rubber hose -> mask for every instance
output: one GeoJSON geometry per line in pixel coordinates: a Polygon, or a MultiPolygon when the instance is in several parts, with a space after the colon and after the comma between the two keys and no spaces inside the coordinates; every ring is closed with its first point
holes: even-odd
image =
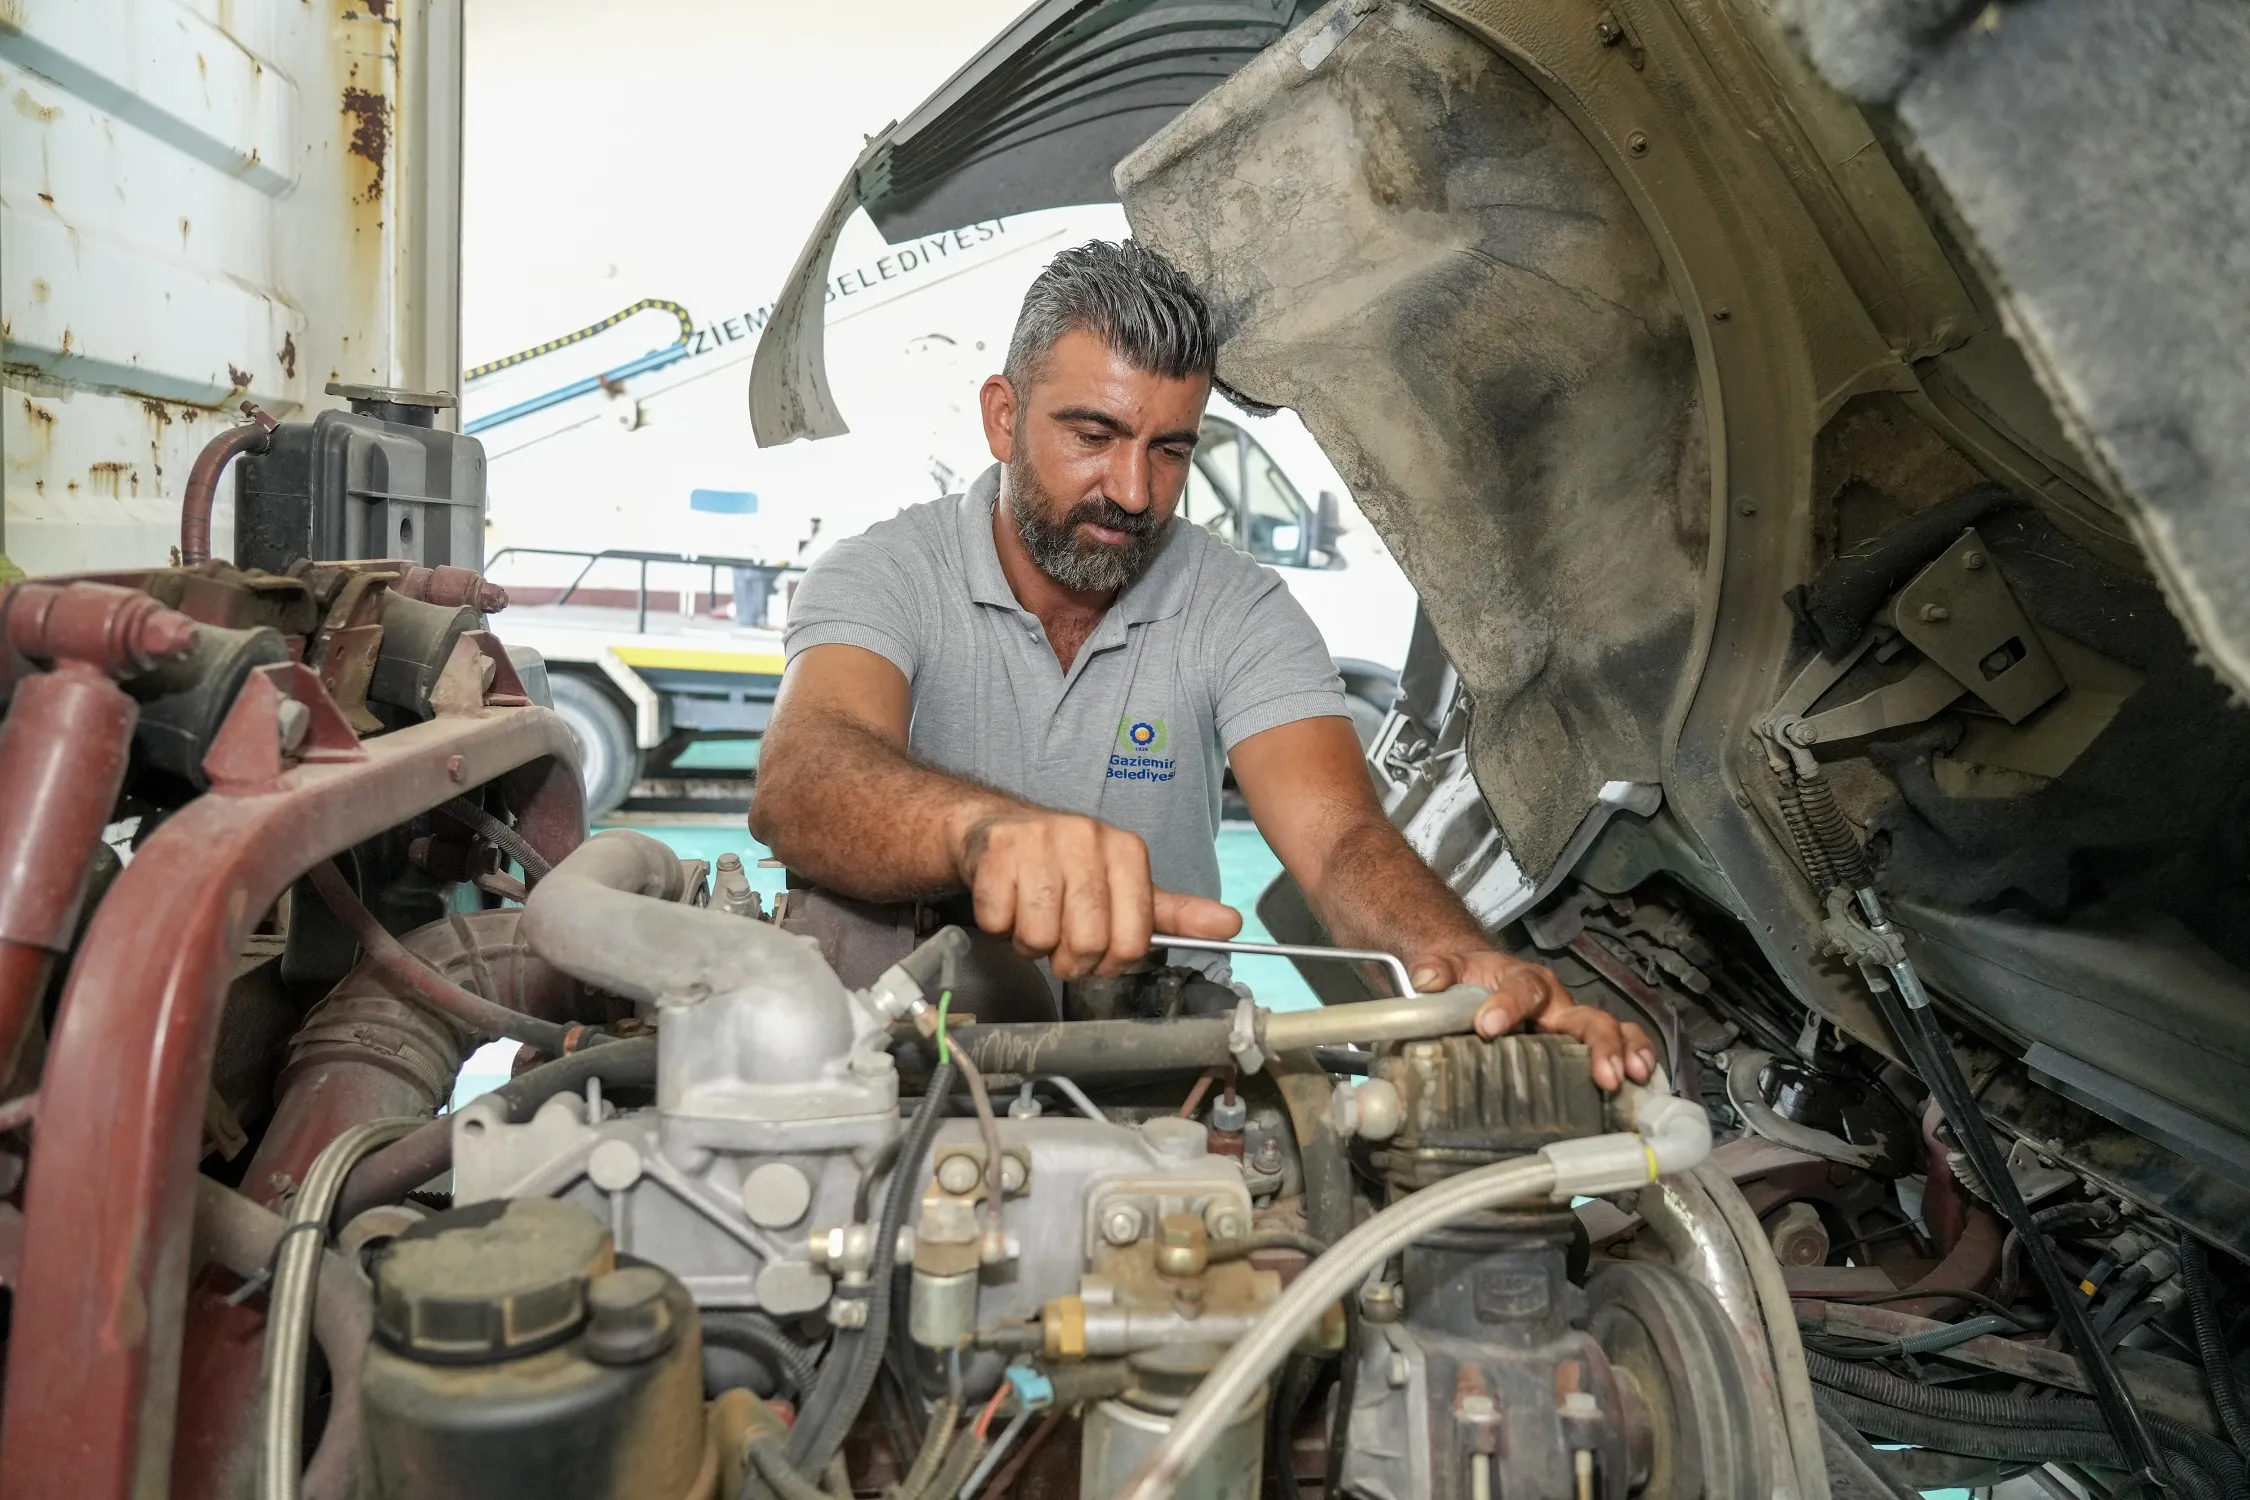
{"type": "MultiPolygon", "coordinates": [[[[633,1037],[560,1057],[531,1069],[485,1096],[502,1100],[513,1123],[528,1119],[544,1101],[561,1093],[582,1091],[588,1079],[597,1078],[610,1087],[649,1088],[655,1084],[657,1048],[655,1037],[633,1037]]],[[[336,1220],[344,1224],[366,1208],[395,1201],[450,1168],[453,1121],[449,1115],[432,1119],[407,1136],[365,1159],[351,1174],[338,1200],[336,1220]]]]}
{"type": "Polygon", "coordinates": [[[772,1365],[778,1378],[789,1386],[790,1399],[802,1399],[818,1377],[814,1356],[790,1338],[769,1316],[754,1310],[706,1311],[701,1318],[704,1344],[755,1356],[772,1365]]]}
{"type": "MultiPolygon", "coordinates": [[[[2099,1433],[2111,1443],[2110,1453],[2119,1453],[2098,1404],[2082,1398],[2038,1399],[1921,1385],[1865,1364],[1838,1361],[1808,1349],[1806,1359],[1812,1378],[1825,1387],[1889,1408],[1972,1427],[2099,1433]]],[[[2174,1456],[2188,1459],[2217,1481],[2229,1500],[2250,1500],[2250,1479],[2239,1456],[2221,1442],[2172,1423],[2151,1419],[2148,1426],[2162,1448],[2174,1456]]]]}
{"type": "Polygon", "coordinates": [[[1877,1452],[1858,1429],[1834,1410],[1831,1403],[1815,1398],[1825,1445],[1832,1445],[1826,1455],[1828,1466],[1832,1472],[1845,1466],[1838,1457],[1866,1471],[1871,1480],[1895,1500],[1923,1500],[1922,1494],[1903,1478],[1885,1456],[1877,1452]]]}
{"type": "Polygon", "coordinates": [[[440,810],[512,857],[524,871],[526,886],[534,885],[552,871],[552,865],[515,828],[465,798],[455,798],[441,805],[440,810]]]}
{"type": "Polygon", "coordinates": [[[949,1395],[938,1403],[931,1413],[922,1442],[906,1475],[897,1488],[897,1495],[908,1496],[916,1494],[927,1485],[943,1461],[960,1416],[960,1404],[956,1397],[949,1395]]]}
{"type": "Polygon", "coordinates": [[[298,1500],[302,1492],[301,1455],[309,1336],[327,1231],[300,1232],[295,1225],[328,1223],[345,1174],[354,1163],[418,1125],[411,1119],[378,1119],[342,1131],[314,1160],[288,1215],[288,1227],[279,1241],[267,1302],[268,1309],[260,1382],[264,1405],[257,1492],[261,1500],[298,1500]]]}
{"type": "MultiPolygon", "coordinates": [[[[313,1329],[331,1373],[331,1405],[316,1450],[304,1470],[302,1484],[305,1500],[348,1500],[355,1492],[360,1433],[359,1369],[373,1330],[372,1292],[358,1265],[333,1250],[325,1250],[314,1294],[313,1329]]],[[[197,1178],[195,1234],[197,1251],[245,1279],[265,1273],[287,1227],[281,1216],[206,1176],[197,1178]]]]}
{"type": "Polygon", "coordinates": [[[905,1500],[952,1500],[964,1486],[969,1475],[981,1460],[990,1445],[990,1439],[977,1436],[972,1429],[964,1432],[956,1439],[931,1482],[915,1497],[905,1497],[905,1500]]]}
{"type": "Polygon", "coordinates": [[[1557,1166],[1550,1156],[1536,1155],[1493,1163],[1402,1198],[1341,1238],[1330,1252],[1314,1260],[1263,1313],[1247,1335],[1233,1343],[1184,1404],[1161,1443],[1144,1460],[1118,1494],[1131,1500],[1154,1500],[1172,1493],[1254,1388],[1260,1387],[1330,1304],[1351,1292],[1371,1269],[1416,1240],[1471,1213],[1546,1196],[1557,1183],[1557,1166]]]}
{"type": "Polygon", "coordinates": [[[2223,1429],[2237,1450],[2250,1457],[2250,1428],[2218,1322],[2207,1257],[2201,1243],[2183,1235],[2179,1257],[2188,1297],[2197,1350],[2205,1372],[2212,1405],[2223,1429]]]}
{"type": "MultiPolygon", "coordinates": [[[[2112,1468],[2128,1468],[2116,1439],[2105,1428],[1989,1426],[1904,1409],[1832,1389],[1824,1392],[1821,1403],[1857,1430],[1881,1439],[1946,1453],[2003,1461],[2087,1463],[2112,1468]]],[[[2198,1465],[2173,1457],[2170,1467],[2174,1478],[2193,1500],[2222,1500],[2223,1489],[2198,1465]]]]}
{"type": "Polygon", "coordinates": [[[582,1031],[589,1042],[607,1039],[588,1028],[570,1027],[522,1013],[455,984],[401,944],[361,902],[333,861],[322,861],[307,872],[307,878],[333,915],[353,934],[364,951],[394,983],[394,992],[475,1032],[529,1044],[552,1056],[570,1052],[571,1032],[582,1031]]]}
{"type": "Polygon", "coordinates": [[[1707,1160],[1690,1169],[1737,1240],[1762,1312],[1787,1439],[1792,1451],[1802,1500],[1829,1500],[1829,1489],[1820,1451],[1819,1421],[1809,1382],[1795,1310],[1780,1267],[1762,1225],[1732,1178],[1707,1160]]]}
{"type": "MultiPolygon", "coordinates": [[[[887,1343],[891,1318],[890,1278],[879,1265],[875,1284],[881,1294],[869,1297],[867,1322],[849,1335],[853,1342],[840,1361],[834,1350],[790,1442],[790,1458],[802,1472],[820,1472],[842,1444],[874,1385],[887,1343]]],[[[874,1242],[879,1248],[896,1245],[909,1203],[918,1192],[921,1165],[928,1153],[957,1072],[949,1061],[938,1065],[912,1121],[885,1197],[874,1242]]]]}
{"type": "MultiPolygon", "coordinates": [[[[2034,1212],[2033,1221],[2042,1233],[2055,1234],[2072,1227],[2101,1225],[2111,1217],[2107,1204],[2098,1200],[2057,1205],[2034,1212]]],[[[2002,1302],[2013,1302],[2021,1250],[2021,1240],[2018,1231],[2011,1227],[2003,1241],[2000,1277],[1993,1294],[2002,1302]]]]}
{"type": "Polygon", "coordinates": [[[2105,1292],[2101,1305],[2092,1311],[2091,1319],[2096,1332],[2105,1333],[2148,1288],[2151,1276],[2145,1264],[2136,1263],[2123,1272],[2105,1292]]]}

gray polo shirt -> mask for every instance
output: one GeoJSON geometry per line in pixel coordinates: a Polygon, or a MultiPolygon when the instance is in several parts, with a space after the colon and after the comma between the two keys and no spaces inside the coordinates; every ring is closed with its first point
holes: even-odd
{"type": "Polygon", "coordinates": [[[1225,753],[1252,735],[1299,719],[1347,715],[1342,685],[1320,634],[1277,575],[1198,526],[1176,518],[1147,569],[1114,601],[1065,674],[1036,617],[1017,601],[1000,565],[992,533],[1000,470],[995,465],[960,495],[916,505],[834,546],[812,566],[794,594],[784,637],[788,658],[819,644],[850,644],[883,655],[904,673],[912,689],[911,749],[927,763],[1045,807],[1097,817],[1145,839],[1156,884],[1171,891],[1219,897],[1216,845],[1225,753]]]}

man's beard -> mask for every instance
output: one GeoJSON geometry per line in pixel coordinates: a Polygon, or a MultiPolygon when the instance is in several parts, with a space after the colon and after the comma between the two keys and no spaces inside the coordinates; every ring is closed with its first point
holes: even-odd
{"type": "Polygon", "coordinates": [[[1082,501],[1058,517],[1051,493],[1039,482],[1027,460],[1008,463],[1009,503],[1018,534],[1036,564],[1055,581],[1077,591],[1103,593],[1120,591],[1142,573],[1162,540],[1163,531],[1153,510],[1132,513],[1104,495],[1082,501]],[[1088,523],[1124,533],[1128,539],[1117,545],[1078,537],[1077,526],[1088,523]]]}

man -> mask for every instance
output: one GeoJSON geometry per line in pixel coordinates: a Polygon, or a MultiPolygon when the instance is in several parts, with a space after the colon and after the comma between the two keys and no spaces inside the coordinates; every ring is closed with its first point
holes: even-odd
{"type": "Polygon", "coordinates": [[[968,890],[978,924],[1066,978],[1117,972],[1145,955],[1153,931],[1224,939],[1240,931],[1240,915],[1220,904],[1215,842],[1226,759],[1263,834],[1338,943],[1400,953],[1424,991],[1466,982],[1492,992],[1477,1028],[1490,1037],[1526,1020],[1585,1041],[1603,1087],[1649,1076],[1655,1050],[1641,1030],[1576,1002],[1547,969],[1496,951],[1460,902],[1390,826],[1373,794],[1333,665],[1315,628],[1275,575],[1176,515],[1211,385],[1216,344],[1201,297],[1162,256],[1131,241],[1090,244],[1059,254],[1028,291],[1004,365],[980,390],[982,421],[996,467],[960,495],[912,507],[826,553],[798,586],[786,631],[787,669],[763,747],[750,830],[796,872],[846,895],[883,902],[968,890]]]}

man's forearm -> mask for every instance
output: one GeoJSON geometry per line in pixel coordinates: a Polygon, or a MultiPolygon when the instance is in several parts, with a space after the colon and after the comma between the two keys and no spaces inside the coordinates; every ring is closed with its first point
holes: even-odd
{"type": "Polygon", "coordinates": [[[1339,946],[1378,949],[1408,957],[1489,946],[1489,941],[1461,901],[1388,822],[1369,819],[1346,832],[1333,843],[1313,887],[1305,891],[1309,905],[1339,946]]]}
{"type": "Polygon", "coordinates": [[[896,901],[936,895],[962,888],[958,859],[963,840],[978,822],[1025,805],[996,791],[928,767],[890,739],[849,718],[831,713],[792,715],[778,739],[770,733],[761,752],[757,786],[749,814],[750,831],[796,873],[846,895],[869,901],[896,901]]]}

